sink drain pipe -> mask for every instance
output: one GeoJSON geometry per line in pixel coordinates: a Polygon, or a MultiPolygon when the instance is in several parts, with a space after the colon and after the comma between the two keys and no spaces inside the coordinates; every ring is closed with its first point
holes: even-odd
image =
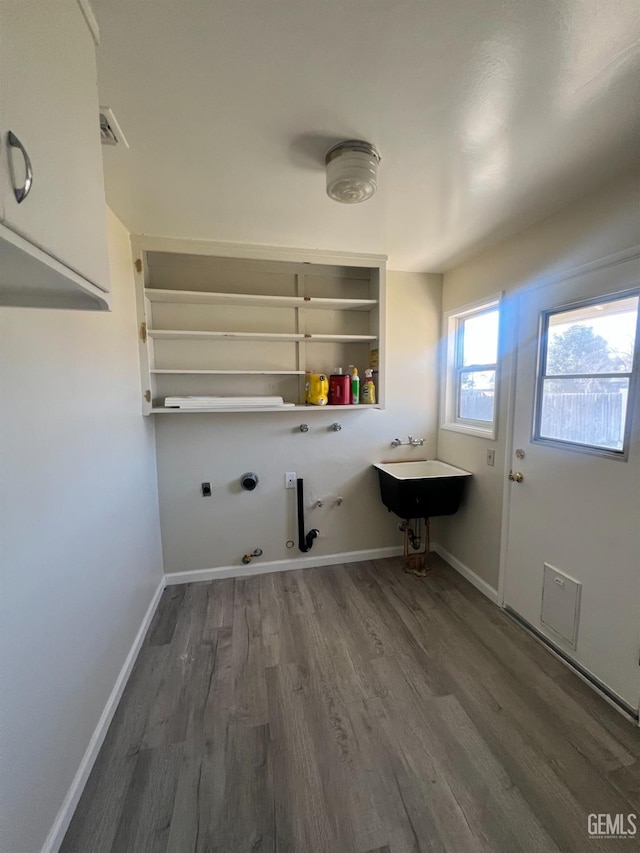
{"type": "Polygon", "coordinates": [[[297,504],[298,526],[298,546],[300,551],[305,553],[311,550],[314,540],[319,536],[319,530],[314,528],[305,535],[304,509],[303,478],[297,478],[297,504]]]}
{"type": "Polygon", "coordinates": [[[430,550],[430,519],[425,517],[425,547],[423,551],[419,552],[422,541],[420,533],[421,519],[414,519],[415,525],[415,530],[410,519],[405,520],[398,528],[404,533],[404,555],[406,562],[405,567],[405,571],[421,576],[425,576],[429,569],[428,562],[430,550]],[[410,553],[410,546],[415,551],[420,553],[410,553]]]}

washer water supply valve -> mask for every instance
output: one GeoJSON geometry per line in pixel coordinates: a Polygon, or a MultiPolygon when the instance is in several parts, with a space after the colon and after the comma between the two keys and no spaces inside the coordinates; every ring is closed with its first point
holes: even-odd
{"type": "MultiPolygon", "coordinates": [[[[334,506],[338,507],[342,506],[344,500],[342,496],[339,496],[334,499],[333,504],[334,506]]],[[[313,506],[316,508],[321,508],[324,506],[325,500],[323,499],[318,499],[313,506]]]]}
{"type": "Polygon", "coordinates": [[[253,552],[245,554],[242,558],[242,563],[246,565],[250,563],[254,557],[260,557],[263,553],[262,549],[258,548],[253,551],[253,552]]]}

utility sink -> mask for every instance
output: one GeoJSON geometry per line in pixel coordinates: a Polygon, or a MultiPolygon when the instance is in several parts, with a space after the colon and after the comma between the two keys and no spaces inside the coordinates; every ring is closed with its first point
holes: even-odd
{"type": "Polygon", "coordinates": [[[454,514],[459,508],[468,479],[471,473],[437,460],[412,462],[380,463],[373,466],[378,472],[382,503],[402,519],[426,518],[454,514]]]}

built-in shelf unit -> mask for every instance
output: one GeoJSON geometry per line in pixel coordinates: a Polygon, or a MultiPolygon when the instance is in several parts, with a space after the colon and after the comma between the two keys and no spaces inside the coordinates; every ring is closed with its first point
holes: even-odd
{"type": "Polygon", "coordinates": [[[349,411],[384,407],[384,337],[385,257],[137,236],[132,238],[137,294],[143,406],[143,414],[191,414],[195,411],[164,407],[166,396],[229,396],[229,406],[214,409],[197,409],[194,413],[323,411],[329,409],[349,411]],[[329,374],[338,366],[356,365],[364,382],[364,370],[372,365],[372,351],[376,351],[376,406],[305,406],[305,373],[309,371],[329,374]],[[234,408],[233,396],[281,396],[289,406],[270,408],[234,408]]]}

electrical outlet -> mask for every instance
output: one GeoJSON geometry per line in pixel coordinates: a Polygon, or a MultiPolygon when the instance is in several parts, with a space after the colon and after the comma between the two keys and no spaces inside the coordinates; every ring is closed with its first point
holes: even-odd
{"type": "Polygon", "coordinates": [[[292,489],[296,488],[296,481],[297,477],[295,472],[287,472],[285,475],[285,489],[292,489]]]}
{"type": "Polygon", "coordinates": [[[492,468],[495,464],[495,449],[490,449],[486,451],[486,464],[492,468]]]}

